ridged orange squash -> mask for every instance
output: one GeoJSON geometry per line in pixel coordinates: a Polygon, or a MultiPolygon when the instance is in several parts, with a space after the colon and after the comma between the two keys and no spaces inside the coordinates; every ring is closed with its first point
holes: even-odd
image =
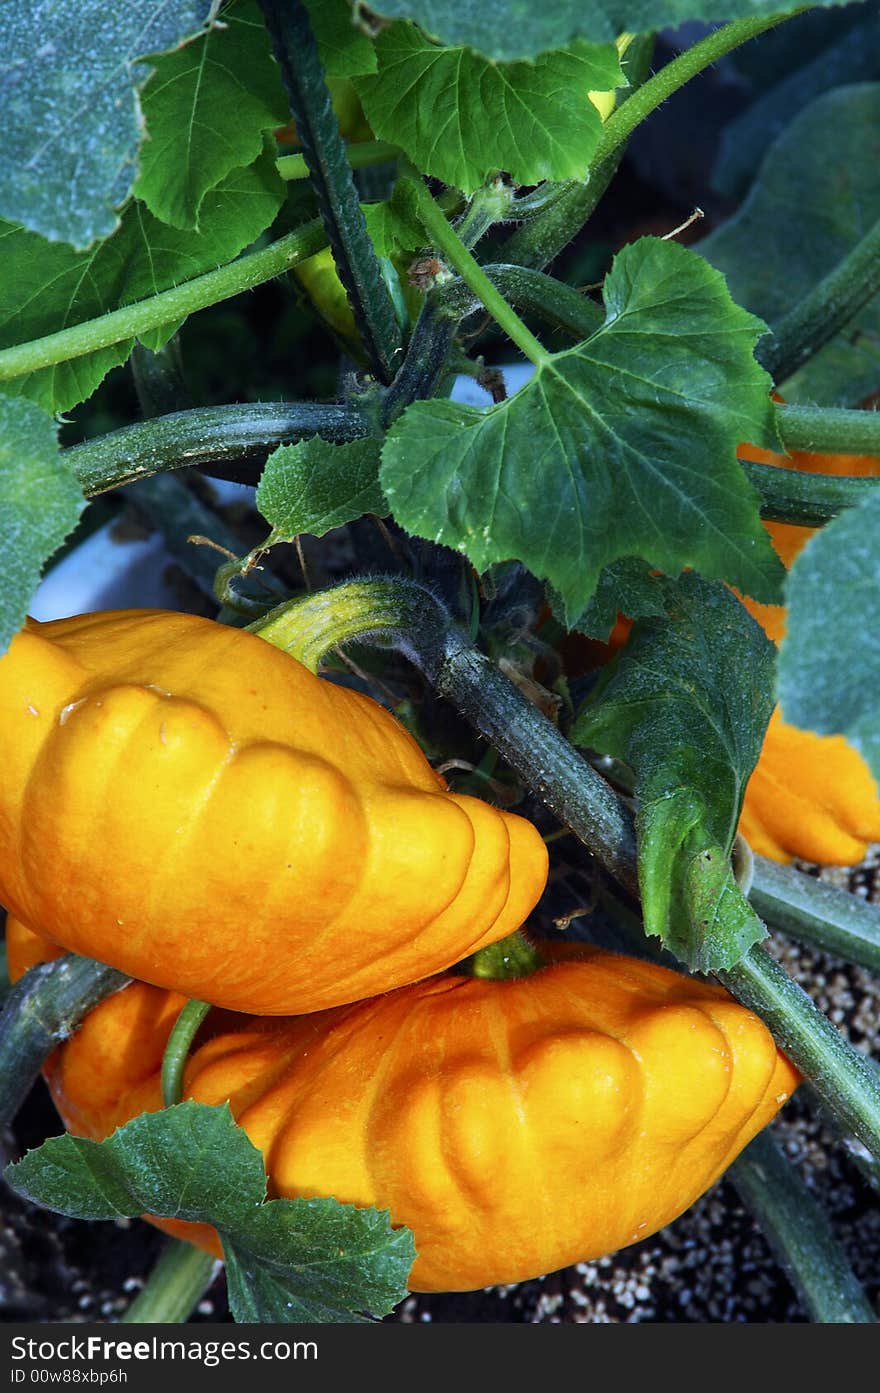
{"type": "MultiPolygon", "coordinates": [[[[462,1290],[519,1280],[608,1253],[648,1236],[686,1209],[712,1183],[788,1098],[799,1080],[759,1019],[720,989],[645,963],[576,945],[551,948],[552,963],[524,979],[497,981],[446,975],[357,1004],[295,1019],[262,1020],[211,1013],[186,1066],[184,1096],[215,1105],[226,1101],[265,1159],[272,1195],[334,1196],[341,1201],[389,1209],[393,1223],[412,1227],[418,1255],[410,1280],[416,1291],[462,1290]]],[[[181,999],[137,983],[93,1009],[77,1034],[51,1057],[46,1070],[58,1109],[71,1130],[100,1140],[136,1114],[161,1108],[159,1062],[181,999]]],[[[47,954],[46,945],[15,923],[10,929],[13,976],[47,954]]],[[[214,1231],[174,1222],[163,1227],[219,1252],[214,1231]]]]}
{"type": "MultiPolygon", "coordinates": [[[[770,721],[759,760],[747,787],[739,829],[755,851],[783,863],[796,856],[819,864],[850,865],[863,861],[869,842],[880,840],[880,799],[875,781],[863,757],[841,736],[822,736],[796,728],[783,720],[777,707],[770,721]]],[[[880,472],[878,457],[797,452],[785,456],[745,444],[739,450],[740,457],[791,469],[842,476],[877,476],[880,472]]],[[[811,528],[770,522],[764,524],[782,561],[788,569],[814,532],[811,528]]],[[[746,607],[776,644],[784,638],[786,613],[783,606],[763,605],[741,596],[746,607]]]]}
{"type": "Polygon", "coordinates": [[[20,919],[66,948],[110,964],[133,977],[226,1007],[258,1014],[302,1013],[358,999],[434,974],[516,928],[534,906],[546,882],[547,851],[534,825],[473,798],[451,794],[404,728],[375,701],[316,677],[296,660],[251,634],[190,615],[147,610],[107,612],[25,627],[0,662],[0,901],[20,919]]]}

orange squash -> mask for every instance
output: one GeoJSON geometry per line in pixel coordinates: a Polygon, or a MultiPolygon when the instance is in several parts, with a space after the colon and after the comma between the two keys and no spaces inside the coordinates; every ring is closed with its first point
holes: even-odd
{"type": "Polygon", "coordinates": [[[194,616],[158,611],[118,611],[26,626],[0,664],[0,900],[14,915],[68,949],[105,962],[133,977],[226,1007],[261,1014],[302,1013],[365,997],[437,972],[516,928],[536,903],[547,877],[547,852],[533,824],[470,797],[450,794],[408,733],[378,703],[315,676],[295,660],[254,635],[194,616]]]}
{"type": "MultiPolygon", "coordinates": [[[[739,830],[756,852],[782,862],[797,857],[820,864],[853,865],[864,859],[869,842],[880,840],[880,798],[872,775],[861,755],[841,736],[822,736],[796,728],[783,720],[777,707],[771,718],[758,762],[746,790],[739,830]]],[[[878,457],[797,452],[785,456],[744,444],[738,452],[741,458],[807,472],[847,476],[874,476],[880,473],[878,457]]],[[[764,523],[782,563],[789,568],[813,533],[811,528],[772,522],[764,523]]],[[[744,605],[777,644],[784,638],[786,614],[783,606],[763,605],[741,596],[744,605]]]]}
{"type": "MultiPolygon", "coordinates": [[[[608,1253],[648,1236],[678,1215],[709,1187],[792,1093],[799,1079],[759,1019],[720,989],[635,960],[568,943],[550,949],[551,963],[528,977],[505,982],[445,975],[361,1003],[295,1019],[255,1019],[212,1012],[199,1035],[185,1071],[184,1096],[209,1104],[226,1102],[265,1159],[272,1195],[334,1196],[341,1201],[389,1209],[393,1223],[412,1227],[418,1255],[410,1280],[416,1291],[462,1290],[519,1280],[608,1253]]],[[[183,999],[137,983],[98,1006],[46,1066],[61,1117],[76,1132],[99,1140],[135,1115],[162,1106],[159,1072],[163,1048],[183,999]]],[[[47,953],[46,946],[20,925],[10,925],[10,963],[14,977],[47,953]]],[[[214,1231],[177,1222],[162,1227],[220,1253],[214,1231]]]]}

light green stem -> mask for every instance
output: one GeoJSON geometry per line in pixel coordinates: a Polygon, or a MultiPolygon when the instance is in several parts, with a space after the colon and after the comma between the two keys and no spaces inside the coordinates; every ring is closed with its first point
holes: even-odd
{"type": "Polygon", "coordinates": [[[539,366],[550,359],[548,353],[498,291],[479,264],[448,222],[417,173],[412,171],[411,183],[415,191],[417,213],[434,245],[451,268],[457,273],[512,341],[530,361],[539,366]]]}
{"type": "Polygon", "coordinates": [[[711,33],[684,52],[645,82],[622,104],[613,112],[604,125],[590,168],[596,168],[614,152],[653,111],[695,76],[734,49],[801,12],[797,10],[787,14],[737,20],[711,33]]]}
{"type": "MultiPolygon", "coordinates": [[[[352,169],[359,169],[389,162],[399,157],[400,151],[397,146],[383,141],[365,141],[345,145],[347,161],[352,169]]],[[[309,178],[309,170],[303,154],[294,154],[279,157],[275,163],[281,177],[287,181],[303,180],[309,178]]]]}
{"type": "Polygon", "coordinates": [[[779,405],[776,411],[776,418],[781,437],[787,449],[823,453],[858,454],[874,454],[880,457],[880,412],[836,407],[820,407],[801,405],[779,405]]]}
{"type": "Polygon", "coordinates": [[[0,382],[73,359],[155,329],[264,283],[290,269],[327,246],[327,237],[319,220],[314,220],[266,247],[149,298],[43,337],[0,351],[0,382]]]}
{"type": "Polygon", "coordinates": [[[163,1100],[166,1107],[171,1107],[181,1102],[183,1094],[183,1078],[185,1066],[194,1037],[211,1008],[210,1004],[196,999],[190,999],[182,1009],[173,1027],[164,1052],[161,1069],[161,1083],[163,1100]]]}
{"type": "Polygon", "coordinates": [[[168,1242],[142,1290],[120,1318],[120,1323],[146,1324],[185,1323],[196,1305],[212,1282],[218,1267],[218,1262],[213,1256],[185,1241],[173,1239],[168,1242]]]}

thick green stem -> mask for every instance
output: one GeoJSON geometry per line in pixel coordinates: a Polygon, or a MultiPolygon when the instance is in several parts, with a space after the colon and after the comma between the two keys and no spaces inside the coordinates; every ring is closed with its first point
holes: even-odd
{"type": "Polygon", "coordinates": [[[790,450],[845,454],[872,454],[880,457],[880,412],[854,409],[795,405],[778,405],[776,412],[777,423],[784,445],[790,450]]]}
{"type": "Polygon", "coordinates": [[[288,95],[300,142],[339,277],[345,289],[374,374],[388,384],[399,366],[402,349],[401,333],[390,295],[369,234],[324,75],[307,8],[300,0],[259,0],[288,95]]]}
{"type": "Polygon", "coordinates": [[[0,351],[0,381],[12,379],[140,335],[255,287],[287,271],[326,246],[327,238],[319,220],[314,220],[267,247],[149,298],[43,337],[0,351]]]}
{"type": "Polygon", "coordinates": [[[120,1323],[146,1324],[151,1323],[185,1323],[197,1304],[214,1280],[220,1264],[212,1255],[183,1240],[170,1238],[142,1290],[120,1318],[120,1323]]]}
{"type": "Polygon", "coordinates": [[[211,1004],[191,998],[182,1009],[171,1031],[163,1056],[161,1071],[161,1082],[163,1101],[166,1107],[174,1106],[181,1102],[183,1094],[183,1081],[185,1066],[195,1035],[211,1009],[211,1004]]]}
{"type": "MultiPolygon", "coordinates": [[[[592,215],[614,176],[625,150],[621,143],[609,157],[592,167],[587,181],[571,181],[555,184],[546,184],[517,203],[512,211],[528,214],[528,221],[503,244],[502,253],[505,261],[539,269],[550,263],[577,234],[592,215]]],[[[619,106],[630,100],[648,77],[654,46],[654,34],[635,36],[621,62],[630,85],[620,93],[619,106]]]]}
{"type": "MultiPolygon", "coordinates": [[[[351,169],[356,170],[390,162],[397,159],[400,154],[399,148],[387,142],[381,141],[365,141],[345,145],[346,159],[351,169]]],[[[310,171],[304,155],[298,154],[278,157],[276,166],[281,177],[287,181],[303,180],[310,177],[310,171]]]]}
{"type": "Polygon", "coordinates": [[[754,862],[754,875],[749,897],[758,914],[771,924],[799,941],[816,947],[834,956],[880,973],[880,906],[868,903],[853,894],[826,884],[793,868],[756,856],[754,862]]]}
{"type": "Polygon", "coordinates": [[[768,1132],[759,1134],[726,1172],[759,1226],[813,1321],[824,1323],[876,1323],[877,1318],[836,1239],[826,1215],[768,1132]]]}
{"type": "Polygon", "coordinates": [[[461,974],[489,980],[511,980],[530,976],[547,964],[538,947],[518,930],[501,940],[483,948],[456,966],[456,971],[461,974]]]}
{"type": "Polygon", "coordinates": [[[11,1121],[33,1085],[47,1056],[73,1033],[83,1016],[102,1000],[124,987],[128,981],[124,974],[90,959],[70,954],[30,969],[7,994],[0,1020],[0,1127],[11,1121]]]}
{"type": "Polygon", "coordinates": [[[849,254],[820,281],[813,291],[772,327],[772,331],[758,345],[756,356],[778,385],[782,384],[850,322],[854,317],[880,290],[880,220],[849,254]]]}
{"type": "Polygon", "coordinates": [[[625,143],[636,128],[659,106],[689,81],[728,53],[791,18],[800,10],[782,15],[751,17],[732,22],[712,32],[677,57],[646,81],[610,115],[603,128],[594,158],[594,167],[598,167],[620,146],[625,143]]]}
{"type": "Polygon", "coordinates": [[[880,486],[880,478],[817,475],[741,459],[742,468],[761,497],[761,516],[767,520],[820,528],[845,509],[860,504],[880,486]]]}
{"type": "MultiPolygon", "coordinates": [[[[633,819],[628,807],[553,725],[454,624],[440,602],[415,582],[379,579],[355,582],[278,609],[257,630],[264,638],[308,658],[312,668],[330,647],[356,637],[369,641],[374,634],[409,655],[442,697],[446,697],[498,751],[562,822],[572,830],[615,878],[632,891],[638,888],[637,861],[633,819]]],[[[737,966],[718,974],[734,996],[758,1014],[831,1111],[874,1154],[880,1157],[880,1083],[865,1062],[808,997],[763,949],[755,946],[737,966]]]]}
{"type": "Polygon", "coordinates": [[[413,170],[410,182],[414,192],[417,213],[429,237],[444,261],[456,272],[521,352],[538,366],[550,356],[511,308],[448,222],[419,176],[413,170]]]}
{"type": "Polygon", "coordinates": [[[838,1120],[876,1156],[880,1157],[880,1080],[863,1057],[851,1047],[830,1021],[766,951],[756,946],[735,966],[716,975],[739,1001],[757,1014],[769,1028],[779,1044],[838,1120]]]}
{"type": "Polygon", "coordinates": [[[318,434],[330,441],[343,443],[364,435],[367,428],[359,412],[345,405],[286,402],[268,402],[192,409],[133,424],[65,450],[62,456],[90,497],[151,475],[189,465],[213,466],[218,473],[249,464],[261,468],[268,453],[280,446],[318,434]]]}
{"type": "MultiPolygon", "coordinates": [[[[539,271],[511,264],[499,263],[481,267],[503,299],[515,307],[539,318],[549,326],[561,330],[578,342],[589,337],[601,327],[605,320],[605,311],[601,306],[571,286],[539,271]]],[[[434,292],[442,312],[460,320],[478,309],[482,302],[473,290],[462,281],[456,281],[434,292]]]]}

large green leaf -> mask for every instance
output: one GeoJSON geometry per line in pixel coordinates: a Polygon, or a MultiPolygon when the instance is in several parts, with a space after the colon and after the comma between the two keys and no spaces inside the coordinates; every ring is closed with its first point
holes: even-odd
{"type": "Polygon", "coordinates": [[[771,443],[775,431],[767,376],[754,360],[753,347],[765,326],[731,302],[721,276],[685,247],[648,237],[622,250],[605,282],[606,321],[596,334],[571,350],[547,357],[524,388],[508,401],[483,410],[443,400],[416,402],[399,418],[386,439],[380,479],[395,518],[409,531],[463,551],[480,571],[497,560],[517,559],[557,589],[568,623],[576,622],[594,593],[601,568],[623,557],[638,557],[673,575],[686,565],[732,583],[754,599],[779,600],[784,572],[759,520],[759,503],[735,456],[742,439],[771,443]]]}
{"type": "Polygon", "coordinates": [[[256,494],[256,505],[273,529],[268,545],[283,540],[289,541],[304,532],[319,537],[368,513],[383,515],[388,511],[378,480],[379,443],[372,439],[357,440],[346,444],[330,444],[317,436],[293,445],[279,447],[268,457],[256,494]]]}
{"type": "Polygon", "coordinates": [[[377,137],[399,144],[423,171],[471,194],[496,171],[506,171],[516,183],[533,184],[545,179],[585,178],[601,129],[600,116],[586,94],[593,89],[606,90],[625,83],[614,44],[593,45],[578,41],[563,51],[546,54],[533,63],[494,64],[462,47],[438,47],[411,24],[395,24],[380,34],[376,42],[378,73],[355,81],[367,117],[377,137]]]}
{"type": "MultiPolygon", "coordinates": [[[[203,199],[199,233],[185,232],[160,224],[137,199],[129,204],[118,232],[86,253],[78,253],[64,244],[51,243],[12,224],[0,224],[0,253],[5,271],[0,288],[0,347],[28,341],[143,299],[230,260],[253,241],[271,223],[284,196],[284,187],[269,153],[247,169],[236,169],[203,199]]],[[[110,369],[128,358],[134,342],[130,339],[87,355],[1,384],[4,392],[29,396],[51,412],[65,411],[91,395],[110,369]]]]}
{"type": "Polygon", "coordinates": [[[356,26],[352,7],[348,0],[305,0],[325,75],[331,78],[348,78],[376,71],[377,63],[373,45],[369,37],[356,26]]]}
{"type": "Polygon", "coordinates": [[[787,584],[787,629],[779,656],[779,694],[784,718],[794,725],[824,734],[843,734],[863,756],[880,782],[880,491],[859,506],[843,513],[810,540],[794,563],[787,584]]]}
{"type": "Polygon", "coordinates": [[[197,228],[203,196],[233,170],[253,163],[263,151],[264,132],[288,120],[288,105],[257,0],[240,0],[222,15],[223,24],[186,47],[159,59],[142,98],[147,137],[141,149],[140,170],[134,191],[159,220],[181,229],[197,228]]]}
{"type": "Polygon", "coordinates": [[[266,1178],[262,1156],[234,1121],[228,1106],[213,1107],[189,1101],[160,1112],[139,1115],[101,1143],[66,1135],[48,1141],[5,1170],[6,1179],[18,1193],[40,1205],[79,1219],[106,1220],[146,1213],[213,1225],[220,1235],[228,1268],[230,1306],[238,1322],[351,1322],[387,1314],[406,1293],[406,1281],[415,1253],[409,1229],[392,1230],[387,1212],[341,1204],[334,1199],[266,1201],[266,1178]]]}
{"type": "MultiPolygon", "coordinates": [[[[734,298],[772,324],[784,315],[830,271],[880,219],[880,84],[870,83],[839,88],[818,98],[796,117],[770,148],[747,198],[735,216],[699,244],[697,250],[725,274],[734,298]]],[[[848,405],[857,403],[880,385],[880,299],[875,297],[842,332],[784,384],[786,400],[848,405]]]]}
{"type": "Polygon", "coordinates": [[[645,927],[693,969],[708,971],[733,965],[764,932],[732,878],[730,855],[747,781],[757,760],[773,704],[774,646],[729,589],[687,573],[676,582],[657,580],[668,613],[663,617],[638,620],[625,647],[603,674],[571,731],[572,740],[624,760],[635,773],[639,869],[645,927]]]}
{"type": "Polygon", "coordinates": [[[120,220],[117,210],[127,199],[137,172],[137,152],[143,134],[138,92],[151,73],[150,65],[136,60],[172,49],[200,31],[216,9],[216,0],[128,0],[123,4],[93,0],[0,0],[0,106],[3,112],[3,137],[0,146],[0,215],[50,239],[65,242],[82,249],[111,234],[120,220]]]}
{"type": "Polygon", "coordinates": [[[800,0],[552,0],[540,5],[531,0],[481,0],[480,4],[451,0],[370,0],[369,12],[390,18],[414,20],[429,34],[447,44],[465,44],[495,60],[527,59],[551,49],[561,48],[580,36],[594,42],[607,42],[623,32],[640,32],[678,26],[688,20],[718,21],[787,13],[800,8],[800,0]]]}
{"type": "Polygon", "coordinates": [[[4,652],[22,624],[43,567],[75,525],[84,504],[82,490],[59,454],[56,422],[32,402],[0,397],[0,653],[4,652]]]}

